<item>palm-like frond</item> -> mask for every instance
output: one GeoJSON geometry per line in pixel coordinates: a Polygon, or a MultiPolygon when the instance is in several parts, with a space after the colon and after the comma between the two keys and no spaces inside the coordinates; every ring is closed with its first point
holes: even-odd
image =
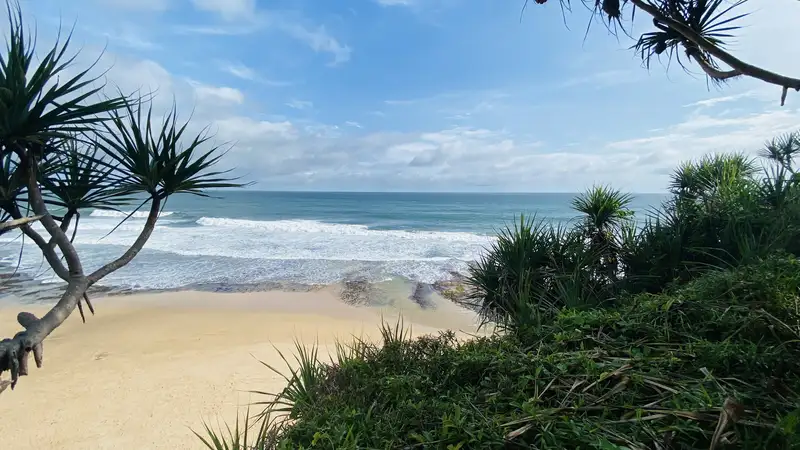
{"type": "Polygon", "coordinates": [[[618,228],[624,220],[630,218],[632,214],[631,210],[628,208],[633,198],[630,194],[625,194],[618,190],[605,186],[596,186],[586,192],[575,197],[572,202],[572,208],[579,212],[585,214],[585,222],[590,229],[596,231],[608,231],[618,228]]]}
{"type": "Polygon", "coordinates": [[[18,164],[13,154],[7,153],[0,158],[0,208],[9,213],[15,210],[18,205],[25,202],[24,195],[27,186],[22,174],[18,169],[18,164]]]}
{"type": "Polygon", "coordinates": [[[765,169],[766,173],[760,184],[760,194],[763,200],[771,207],[780,210],[786,205],[797,201],[800,191],[800,186],[795,178],[786,167],[782,165],[765,169]]]}
{"type": "MultiPolygon", "coordinates": [[[[548,272],[551,255],[548,236],[549,227],[546,222],[521,216],[517,222],[499,231],[497,239],[488,250],[485,256],[471,265],[468,283],[472,289],[472,296],[468,299],[469,305],[478,309],[481,317],[488,321],[493,321],[520,314],[516,307],[521,306],[519,295],[522,290],[528,292],[537,290],[548,272]]],[[[533,300],[526,298],[525,303],[533,300]]]]}
{"type": "MultiPolygon", "coordinates": [[[[736,9],[746,2],[739,0],[732,3],[725,0],[670,0],[656,2],[658,9],[663,16],[674,22],[692,31],[715,47],[725,48],[725,40],[735,36],[731,33],[741,27],[732,24],[748,15],[747,13],[737,14],[730,14],[736,9]]],[[[641,54],[644,64],[649,67],[652,58],[660,56],[666,52],[670,59],[674,58],[683,66],[678,50],[681,45],[687,55],[700,58],[709,66],[715,69],[720,68],[712,56],[707,52],[700,49],[693,43],[671,27],[654,19],[654,24],[658,31],[644,33],[633,47],[641,54]]]]}
{"type": "Polygon", "coordinates": [[[671,193],[687,198],[695,198],[703,190],[704,182],[700,177],[695,164],[691,162],[684,162],[674,170],[669,183],[669,189],[671,193]]]}
{"type": "Polygon", "coordinates": [[[67,56],[71,35],[62,42],[58,41],[44,56],[38,59],[38,65],[34,67],[35,55],[35,42],[25,33],[20,9],[8,4],[8,18],[10,26],[7,53],[0,56],[0,137],[7,152],[10,145],[19,145],[29,150],[42,151],[45,143],[53,138],[61,138],[71,133],[88,131],[96,124],[108,119],[106,114],[125,105],[125,99],[121,97],[96,101],[90,100],[102,91],[102,86],[93,86],[100,78],[88,76],[92,66],[71,77],[66,76],[65,69],[75,60],[75,56],[67,56]]]}
{"type": "Polygon", "coordinates": [[[600,257],[595,250],[586,246],[583,235],[580,231],[561,225],[555,227],[545,221],[522,217],[512,225],[505,227],[483,257],[471,264],[467,283],[471,289],[465,304],[477,310],[483,321],[504,321],[511,317],[515,323],[525,322],[533,323],[550,314],[559,307],[578,307],[595,302],[601,286],[590,268],[600,257]]]}
{"type": "Polygon", "coordinates": [[[146,108],[141,104],[127,104],[125,116],[118,111],[112,112],[112,120],[104,125],[106,133],[100,133],[98,143],[115,162],[126,178],[120,185],[122,189],[128,192],[145,192],[154,197],[163,198],[176,193],[189,193],[197,195],[204,195],[203,190],[213,188],[238,187],[245,186],[228,177],[226,171],[210,171],[211,167],[218,162],[222,155],[218,146],[202,151],[209,138],[202,133],[190,138],[184,136],[189,122],[179,123],[175,107],[168,113],[159,127],[154,126],[152,116],[152,105],[146,108]]]}
{"type": "Polygon", "coordinates": [[[795,156],[800,152],[800,132],[792,132],[777,137],[767,142],[759,154],[761,156],[777,163],[788,169],[792,169],[795,156]]]}
{"type": "Polygon", "coordinates": [[[87,208],[112,209],[127,204],[130,200],[128,193],[118,187],[124,181],[115,166],[109,163],[96,147],[85,148],[83,143],[75,138],[61,140],[49,150],[47,156],[40,164],[40,183],[47,196],[46,203],[74,212],[87,208]]]}
{"type": "Polygon", "coordinates": [[[209,139],[205,136],[198,135],[181,152],[176,152],[173,145],[168,161],[164,164],[163,177],[161,186],[166,195],[170,195],[174,193],[188,193],[196,195],[205,196],[204,190],[209,189],[236,187],[242,187],[246,184],[233,182],[235,179],[228,176],[230,171],[209,171],[209,169],[217,163],[224,154],[219,147],[213,147],[204,152],[198,150],[209,139]]]}
{"type": "Polygon", "coordinates": [[[669,184],[669,188],[672,193],[686,199],[709,198],[722,190],[736,186],[751,179],[758,170],[754,160],[742,154],[714,154],[705,156],[697,161],[684,163],[674,171],[669,184]]]}

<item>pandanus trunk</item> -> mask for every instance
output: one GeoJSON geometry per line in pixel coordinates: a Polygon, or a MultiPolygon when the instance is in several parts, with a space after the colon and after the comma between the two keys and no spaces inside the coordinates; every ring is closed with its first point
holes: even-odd
{"type": "Polygon", "coordinates": [[[36,366],[41,368],[43,361],[43,341],[68,318],[77,306],[85,322],[81,301],[84,299],[93,314],[94,310],[88,298],[87,291],[89,287],[130,262],[142,249],[154,230],[162,200],[156,196],[152,198],[150,212],[143,229],[136,241],[125,253],[115,260],[86,276],[75,248],[66,233],[66,229],[57,223],[47,210],[37,180],[37,167],[35,161],[30,160],[27,165],[29,200],[31,206],[42,225],[50,236],[49,242],[30,227],[29,220],[18,221],[24,233],[32,238],[42,251],[48,261],[53,261],[53,267],[59,277],[67,282],[67,287],[56,305],[41,318],[27,312],[18,313],[17,320],[24,329],[12,338],[0,341],[0,374],[7,370],[11,372],[11,380],[0,381],[0,393],[8,387],[14,387],[20,376],[28,375],[28,356],[33,352],[36,366]],[[55,251],[56,246],[60,251],[66,263],[64,267],[55,251]]]}

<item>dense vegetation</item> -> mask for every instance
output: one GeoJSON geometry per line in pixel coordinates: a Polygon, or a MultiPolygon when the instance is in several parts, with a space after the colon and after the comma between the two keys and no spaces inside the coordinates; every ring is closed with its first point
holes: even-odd
{"type": "MultiPolygon", "coordinates": [[[[741,155],[715,155],[682,165],[672,175],[670,198],[638,224],[627,207],[631,197],[606,187],[596,187],[573,201],[582,218],[571,226],[551,226],[547,222],[522,219],[502,232],[482,260],[473,265],[468,284],[471,302],[485,320],[501,324],[498,334],[462,342],[451,332],[411,340],[401,326],[383,328],[383,343],[357,342],[340,348],[335,363],[320,363],[313,350],[298,348],[299,368],[290,373],[286,389],[266,404],[265,414],[255,416],[246,426],[250,448],[403,448],[678,449],[713,448],[779,449],[800,448],[800,376],[800,263],[797,259],[800,234],[800,189],[792,161],[800,150],[800,133],[769,142],[761,163],[741,155]]],[[[238,426],[225,441],[208,429],[204,437],[211,448],[246,448],[238,426]]]]}

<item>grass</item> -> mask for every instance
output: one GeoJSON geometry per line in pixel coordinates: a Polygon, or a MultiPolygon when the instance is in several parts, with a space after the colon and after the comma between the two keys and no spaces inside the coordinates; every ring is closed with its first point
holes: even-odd
{"type": "MultiPolygon", "coordinates": [[[[218,448],[306,449],[484,448],[585,449],[800,449],[800,267],[800,187],[789,157],[771,158],[762,177],[754,162],[741,155],[716,155],[680,166],[670,183],[673,196],[643,222],[636,224],[627,208],[630,197],[607,187],[596,187],[573,203],[587,218],[568,229],[525,218],[501,232],[484,257],[473,265],[467,285],[468,301],[485,321],[500,325],[496,334],[461,342],[451,331],[412,339],[401,325],[383,325],[381,343],[362,341],[339,345],[332,362],[319,361],[314,349],[298,347],[285,389],[260,404],[265,412],[253,418],[262,431],[252,444],[218,448]]],[[[226,442],[236,442],[231,431],[226,442]]]]}

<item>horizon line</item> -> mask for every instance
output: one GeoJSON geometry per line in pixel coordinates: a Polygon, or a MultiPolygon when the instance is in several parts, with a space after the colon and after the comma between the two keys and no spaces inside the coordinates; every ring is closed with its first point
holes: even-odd
{"type": "MultiPolygon", "coordinates": [[[[543,194],[580,194],[585,191],[399,191],[344,190],[296,190],[237,188],[219,188],[217,189],[209,189],[209,191],[225,191],[248,192],[277,193],[319,193],[342,194],[446,194],[466,195],[470,194],[491,195],[520,195],[543,194]]],[[[668,195],[669,191],[655,192],[648,192],[622,191],[633,195],[668,195]]]]}

